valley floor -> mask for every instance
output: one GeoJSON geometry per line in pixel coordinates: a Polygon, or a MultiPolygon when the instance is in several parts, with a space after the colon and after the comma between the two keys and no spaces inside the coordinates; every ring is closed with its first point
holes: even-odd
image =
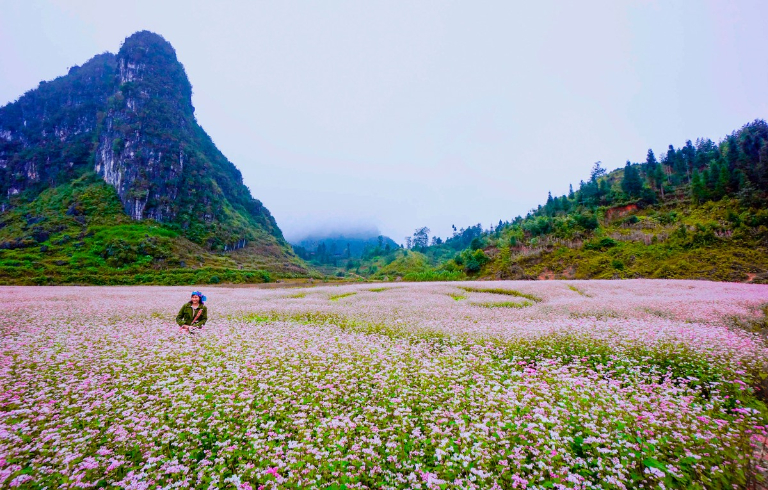
{"type": "Polygon", "coordinates": [[[172,319],[191,291],[181,287],[0,287],[6,305],[0,312],[0,486],[34,488],[323,488],[726,488],[755,486],[765,465],[766,409],[768,285],[665,280],[588,281],[395,283],[269,289],[208,287],[209,322],[197,336],[182,335],[172,319]]]}

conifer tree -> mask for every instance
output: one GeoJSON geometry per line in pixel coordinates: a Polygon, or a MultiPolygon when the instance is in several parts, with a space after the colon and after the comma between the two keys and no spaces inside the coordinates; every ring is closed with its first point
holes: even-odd
{"type": "Polygon", "coordinates": [[[654,169],[653,179],[661,195],[662,199],[664,199],[664,187],[665,173],[661,164],[657,164],[655,170],[654,169]]]}
{"type": "Polygon", "coordinates": [[[720,170],[720,165],[717,160],[713,160],[705,171],[705,177],[704,181],[707,188],[712,190],[714,192],[717,182],[720,170]]]}
{"type": "Polygon", "coordinates": [[[610,186],[607,180],[608,179],[602,179],[599,184],[599,198],[602,199],[606,199],[610,192],[610,186]]]}
{"type": "Polygon", "coordinates": [[[650,174],[654,172],[658,164],[658,162],[652,149],[649,149],[647,153],[646,164],[647,168],[647,172],[650,174]]]}
{"type": "Polygon", "coordinates": [[[730,185],[731,175],[729,170],[728,165],[721,165],[715,188],[715,193],[718,199],[722,198],[727,194],[728,188],[730,185]]]}
{"type": "Polygon", "coordinates": [[[685,168],[685,171],[688,178],[688,182],[691,183],[691,171],[694,165],[696,153],[696,150],[693,146],[691,140],[687,140],[686,145],[682,148],[681,153],[681,159],[685,168]]]}
{"type": "Polygon", "coordinates": [[[706,189],[701,175],[698,170],[694,168],[692,176],[691,187],[691,195],[695,203],[700,203],[706,201],[706,189]]]}
{"type": "Polygon", "coordinates": [[[629,197],[635,197],[641,195],[643,184],[637,169],[627,160],[624,170],[624,175],[621,183],[621,187],[624,193],[629,197]]]}

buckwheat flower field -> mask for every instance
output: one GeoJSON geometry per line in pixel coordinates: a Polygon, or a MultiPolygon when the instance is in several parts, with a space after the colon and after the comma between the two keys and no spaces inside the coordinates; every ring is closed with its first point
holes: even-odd
{"type": "Polygon", "coordinates": [[[0,319],[0,486],[4,488],[229,488],[233,489],[318,488],[524,489],[755,488],[765,465],[766,409],[763,403],[768,345],[753,325],[763,321],[768,286],[686,281],[633,281],[362,284],[295,289],[207,288],[209,322],[198,335],[181,334],[173,319],[192,289],[173,287],[3,287],[0,319]]]}

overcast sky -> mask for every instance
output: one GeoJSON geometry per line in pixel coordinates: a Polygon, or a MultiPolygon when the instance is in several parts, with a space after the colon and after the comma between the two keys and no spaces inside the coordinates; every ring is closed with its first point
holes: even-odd
{"type": "Polygon", "coordinates": [[[163,35],[175,48],[193,86],[197,119],[221,150],[241,171],[252,193],[269,208],[290,240],[321,227],[376,227],[399,242],[417,227],[426,226],[445,238],[456,227],[511,219],[545,201],[548,190],[560,195],[586,177],[595,160],[611,169],[644,159],[648,148],[659,152],[700,136],[718,140],[746,123],[768,115],[768,1],[749,1],[521,2],[379,1],[248,2],[198,1],[66,1],[0,0],[0,106],[105,50],[116,53],[125,37],[143,28],[163,35]]]}

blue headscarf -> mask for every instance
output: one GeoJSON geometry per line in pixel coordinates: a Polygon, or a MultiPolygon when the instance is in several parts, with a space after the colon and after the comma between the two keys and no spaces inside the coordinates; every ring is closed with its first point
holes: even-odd
{"type": "Polygon", "coordinates": [[[203,303],[208,299],[199,291],[194,291],[190,294],[199,296],[201,303],[203,303]]]}

